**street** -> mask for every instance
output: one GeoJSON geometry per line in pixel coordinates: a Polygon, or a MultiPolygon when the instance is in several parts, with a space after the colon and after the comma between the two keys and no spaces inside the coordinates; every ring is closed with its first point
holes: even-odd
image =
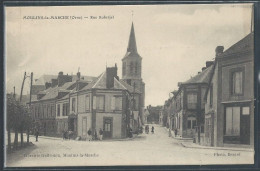
{"type": "Polygon", "coordinates": [[[130,140],[118,140],[96,141],[88,142],[90,141],[81,141],[44,138],[39,137],[39,142],[35,142],[35,138],[31,136],[30,140],[35,144],[32,146],[15,152],[7,156],[7,167],[38,166],[80,166],[103,165],[192,165],[215,164],[249,164],[253,162],[254,152],[244,151],[236,151],[222,150],[186,148],[182,146],[178,140],[168,137],[168,133],[166,129],[158,125],[154,125],[155,129],[155,134],[147,134],[143,133],[134,139],[130,140]]]}

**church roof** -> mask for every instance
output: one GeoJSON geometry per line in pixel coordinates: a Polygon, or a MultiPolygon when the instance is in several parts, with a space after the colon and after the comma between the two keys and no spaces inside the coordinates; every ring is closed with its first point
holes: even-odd
{"type": "Polygon", "coordinates": [[[137,51],[137,47],[134,28],[133,21],[132,23],[129,39],[128,44],[127,51],[124,58],[123,59],[129,56],[134,57],[140,57],[140,56],[137,51]]]}
{"type": "Polygon", "coordinates": [[[127,50],[127,52],[133,52],[137,53],[137,49],[135,35],[133,22],[132,24],[130,34],[128,45],[127,50]]]}

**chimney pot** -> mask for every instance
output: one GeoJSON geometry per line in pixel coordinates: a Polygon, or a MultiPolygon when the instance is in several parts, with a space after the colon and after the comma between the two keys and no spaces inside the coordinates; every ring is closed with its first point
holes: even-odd
{"type": "Polygon", "coordinates": [[[223,53],[224,49],[224,46],[217,46],[215,50],[216,53],[216,57],[217,56],[222,53],[223,53]]]}
{"type": "Polygon", "coordinates": [[[213,64],[215,62],[213,61],[206,61],[206,68],[207,68],[213,64]]]}

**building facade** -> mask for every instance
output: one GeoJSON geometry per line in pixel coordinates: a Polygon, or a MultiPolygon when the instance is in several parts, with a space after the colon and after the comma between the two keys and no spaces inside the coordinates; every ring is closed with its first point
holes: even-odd
{"type": "Polygon", "coordinates": [[[195,141],[199,143],[203,141],[204,135],[204,123],[205,105],[204,96],[207,88],[210,75],[213,70],[213,61],[206,61],[206,67],[203,67],[201,71],[195,76],[185,82],[179,84],[179,90],[176,92],[174,92],[174,103],[173,101],[174,109],[174,113],[172,121],[174,129],[177,129],[177,135],[184,138],[195,138],[195,141]]]}
{"type": "Polygon", "coordinates": [[[206,116],[205,119],[206,130],[208,133],[205,137],[206,141],[205,145],[216,146],[223,146],[226,144],[243,144],[253,146],[254,144],[254,68],[254,46],[253,33],[251,33],[225,51],[219,51],[220,47],[216,48],[216,56],[214,72],[209,83],[210,87],[207,92],[206,116]]]}

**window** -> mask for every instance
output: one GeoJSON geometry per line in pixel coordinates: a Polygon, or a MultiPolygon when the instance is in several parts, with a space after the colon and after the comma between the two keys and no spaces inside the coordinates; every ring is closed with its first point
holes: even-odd
{"type": "Polygon", "coordinates": [[[66,111],[66,116],[68,116],[69,112],[69,103],[66,103],[66,109],[67,113],[66,111]]]}
{"type": "Polygon", "coordinates": [[[197,121],[196,120],[192,120],[192,129],[195,129],[195,126],[197,126],[197,121]]]}
{"type": "Polygon", "coordinates": [[[49,119],[50,115],[50,108],[48,104],[47,106],[47,116],[49,119]]]}
{"type": "Polygon", "coordinates": [[[120,96],[113,96],[111,99],[111,110],[122,110],[122,97],[120,96]]]}
{"type": "Polygon", "coordinates": [[[60,104],[58,104],[57,107],[57,116],[60,116],[60,104]]]}
{"type": "Polygon", "coordinates": [[[201,126],[200,130],[201,128],[200,132],[203,133],[204,133],[204,125],[201,125],[201,126]]]}
{"type": "Polygon", "coordinates": [[[123,62],[123,75],[125,75],[126,71],[126,62],[123,62]]]}
{"type": "Polygon", "coordinates": [[[232,94],[237,95],[241,95],[243,92],[243,86],[242,88],[243,78],[242,79],[243,74],[242,71],[237,71],[239,72],[233,72],[232,77],[232,94]]]}
{"type": "Polygon", "coordinates": [[[138,68],[138,62],[135,62],[135,74],[137,74],[138,68]]]}
{"type": "Polygon", "coordinates": [[[87,94],[86,99],[85,104],[86,102],[85,109],[87,111],[89,111],[90,106],[90,102],[89,97],[87,94]]]}
{"type": "Polygon", "coordinates": [[[211,85],[210,88],[210,107],[212,107],[213,103],[213,85],[211,85]]]}
{"type": "Polygon", "coordinates": [[[188,129],[195,129],[195,127],[197,124],[196,123],[196,119],[192,117],[193,118],[188,118],[188,126],[187,124],[188,129]]]}
{"type": "Polygon", "coordinates": [[[226,110],[226,122],[225,122],[226,124],[225,135],[234,136],[239,136],[240,134],[240,107],[227,107],[226,110]]]}
{"type": "Polygon", "coordinates": [[[85,136],[87,135],[87,119],[85,116],[82,120],[82,135],[85,136]]]}
{"type": "Polygon", "coordinates": [[[54,106],[52,104],[51,106],[51,110],[50,113],[51,111],[51,115],[52,117],[54,112],[53,109],[54,111],[54,106]]]}
{"type": "Polygon", "coordinates": [[[75,104],[76,106],[75,102],[76,104],[76,99],[74,98],[72,98],[72,111],[75,112],[75,104]]]}
{"type": "Polygon", "coordinates": [[[188,129],[191,129],[191,120],[188,120],[188,129]]]}
{"type": "Polygon", "coordinates": [[[188,93],[187,97],[188,109],[196,109],[197,107],[197,94],[195,93],[188,93]]]}
{"type": "Polygon", "coordinates": [[[96,109],[99,110],[104,110],[104,96],[96,96],[96,109]]]}
{"type": "Polygon", "coordinates": [[[65,103],[63,103],[63,109],[62,116],[66,116],[67,114],[67,108],[66,110],[67,107],[65,103]]]}
{"type": "Polygon", "coordinates": [[[249,107],[243,107],[242,110],[242,115],[249,115],[250,114],[249,107]]]}
{"type": "Polygon", "coordinates": [[[134,65],[132,61],[130,64],[130,72],[132,75],[134,67],[133,65],[134,65]]]}

